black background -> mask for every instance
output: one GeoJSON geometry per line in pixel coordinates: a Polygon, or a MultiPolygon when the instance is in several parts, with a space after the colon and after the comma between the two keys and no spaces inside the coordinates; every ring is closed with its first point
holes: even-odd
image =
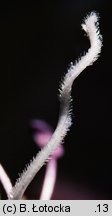
{"type": "MultiPolygon", "coordinates": [[[[112,115],[112,91],[111,64],[112,42],[111,5],[108,0],[84,0],[62,0],[58,1],[42,0],[38,0],[36,3],[32,1],[26,5],[14,3],[14,4],[1,5],[0,10],[0,106],[0,159],[2,164],[12,180],[13,184],[25,166],[38,150],[32,138],[32,131],[30,125],[30,121],[35,118],[43,119],[47,122],[55,129],[57,123],[59,110],[58,90],[60,81],[63,76],[67,71],[71,62],[78,58],[85,51],[89,48],[89,43],[88,38],[84,36],[84,32],[81,29],[81,24],[84,17],[90,12],[96,10],[100,16],[100,29],[103,36],[103,46],[101,56],[93,66],[87,68],[77,79],[74,83],[72,92],[73,102],[73,124],[70,131],[65,139],[64,145],[65,151],[65,155],[59,162],[56,187],[53,199],[112,199],[112,153],[111,149],[112,141],[111,131],[112,115]]],[[[29,199],[36,199],[39,195],[45,170],[44,166],[30,185],[27,191],[27,195],[29,199]]],[[[6,198],[3,188],[1,186],[2,198],[6,198]]]]}

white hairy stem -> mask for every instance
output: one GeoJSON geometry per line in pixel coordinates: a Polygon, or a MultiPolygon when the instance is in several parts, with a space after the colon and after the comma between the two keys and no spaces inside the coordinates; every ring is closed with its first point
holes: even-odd
{"type": "Polygon", "coordinates": [[[98,17],[96,13],[92,12],[85,18],[84,23],[82,27],[87,34],[88,37],[90,41],[90,47],[85,55],[80,58],[75,64],[71,66],[64,78],[64,80],[61,87],[60,94],[60,101],[61,105],[60,109],[59,118],[56,129],[47,145],[43,148],[26,168],[26,169],[21,176],[17,181],[15,185],[8,195],[9,200],[10,199],[19,199],[23,196],[24,192],[34,177],[47,160],[52,153],[63,140],[65,136],[71,125],[71,112],[70,108],[71,96],[71,90],[73,82],[78,75],[88,66],[93,64],[94,61],[96,61],[101,51],[102,42],[102,38],[99,31],[98,22],[98,17]]]}

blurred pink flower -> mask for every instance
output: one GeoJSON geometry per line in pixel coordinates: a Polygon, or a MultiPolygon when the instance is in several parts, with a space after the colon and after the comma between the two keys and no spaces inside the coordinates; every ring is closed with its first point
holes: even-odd
{"type": "MultiPolygon", "coordinates": [[[[54,188],[56,180],[57,166],[57,159],[63,156],[64,152],[64,149],[62,145],[60,144],[52,154],[51,157],[48,162],[47,165],[44,182],[43,184],[42,191],[40,197],[41,200],[47,200],[51,199],[51,198],[54,188]]],[[[44,121],[40,120],[32,120],[31,125],[34,130],[33,138],[36,144],[41,148],[43,147],[47,144],[51,137],[53,133],[53,129],[44,121]]]]}

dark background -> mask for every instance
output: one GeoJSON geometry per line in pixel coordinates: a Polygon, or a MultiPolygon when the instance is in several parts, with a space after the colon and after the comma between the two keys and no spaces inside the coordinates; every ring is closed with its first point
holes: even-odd
{"type": "MultiPolygon", "coordinates": [[[[72,91],[73,101],[73,124],[70,131],[65,139],[64,147],[65,149],[65,155],[59,162],[57,181],[53,197],[55,199],[112,199],[112,153],[111,149],[112,141],[112,111],[112,91],[111,64],[112,42],[111,5],[108,0],[61,0],[57,1],[43,0],[39,0],[35,3],[33,1],[25,5],[21,4],[10,4],[0,6],[0,102],[0,160],[2,164],[12,180],[13,184],[25,166],[38,150],[32,138],[32,130],[30,126],[31,120],[35,118],[43,119],[47,122],[55,129],[57,123],[59,110],[58,90],[60,81],[63,76],[67,71],[71,62],[78,58],[85,51],[89,48],[89,43],[88,38],[84,36],[84,32],[81,29],[81,24],[84,17],[90,12],[94,10],[98,12],[100,16],[100,27],[103,38],[103,47],[101,56],[93,66],[87,68],[77,79],[74,83],[72,91]]],[[[30,185],[26,193],[29,199],[34,199],[38,198],[41,189],[45,168],[44,166],[30,185]]],[[[6,196],[1,185],[2,200],[6,198],[6,196]]]]}

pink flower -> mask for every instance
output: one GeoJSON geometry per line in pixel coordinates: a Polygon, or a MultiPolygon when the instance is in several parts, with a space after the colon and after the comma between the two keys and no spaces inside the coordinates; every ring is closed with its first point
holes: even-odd
{"type": "MultiPolygon", "coordinates": [[[[60,144],[52,154],[51,157],[48,162],[47,165],[45,176],[45,177],[42,190],[40,197],[41,200],[49,200],[51,198],[55,184],[56,180],[57,166],[57,159],[63,156],[64,152],[64,149],[62,145],[60,144]]],[[[32,120],[31,125],[34,130],[33,138],[36,144],[41,148],[45,146],[47,144],[51,137],[53,133],[53,129],[44,121],[40,120],[32,120]]]]}

